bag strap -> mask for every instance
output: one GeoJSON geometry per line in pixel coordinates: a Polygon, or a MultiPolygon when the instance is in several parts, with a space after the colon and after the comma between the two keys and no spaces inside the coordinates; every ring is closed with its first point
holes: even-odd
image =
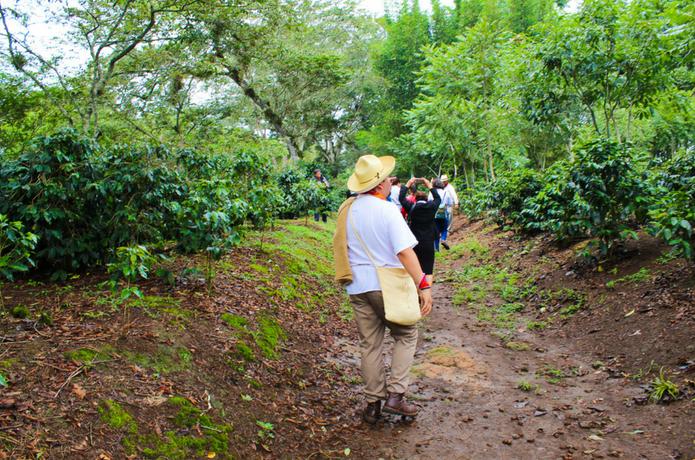
{"type": "Polygon", "coordinates": [[[350,208],[350,212],[348,217],[354,234],[360,243],[374,267],[378,269],[378,267],[371,253],[362,239],[358,232],[356,227],[354,223],[354,214],[352,208],[350,208]]]}
{"type": "Polygon", "coordinates": [[[415,209],[416,205],[417,207],[418,202],[416,201],[411,208],[409,213],[408,214],[408,225],[410,226],[412,223],[412,214],[415,209]]]}

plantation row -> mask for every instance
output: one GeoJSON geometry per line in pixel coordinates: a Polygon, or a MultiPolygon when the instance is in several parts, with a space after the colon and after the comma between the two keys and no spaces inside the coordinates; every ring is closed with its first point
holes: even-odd
{"type": "Polygon", "coordinates": [[[580,238],[595,238],[598,243],[600,256],[606,256],[615,248],[615,244],[627,238],[637,238],[637,229],[644,224],[650,233],[661,238],[673,248],[673,253],[693,259],[693,227],[695,223],[695,151],[682,149],[667,160],[640,154],[628,144],[621,144],[608,140],[594,140],[576,149],[571,158],[560,160],[544,171],[522,168],[502,172],[494,182],[480,184],[469,192],[461,194],[461,206],[466,214],[474,218],[489,214],[501,225],[511,222],[517,229],[526,232],[549,232],[562,242],[580,238]]]}
{"type": "Polygon", "coordinates": [[[328,191],[311,178],[311,164],[274,174],[271,162],[255,154],[217,155],[208,156],[192,150],[170,151],[162,147],[123,147],[103,148],[70,130],[63,130],[52,136],[36,138],[28,151],[15,159],[0,157],[0,273],[11,280],[12,272],[25,271],[33,266],[62,278],[67,272],[112,262],[120,249],[121,256],[138,253],[126,250],[132,246],[149,255],[144,245],[157,249],[174,244],[178,252],[189,253],[204,251],[215,258],[239,240],[243,225],[249,223],[256,228],[263,228],[279,217],[294,217],[307,214],[310,210],[331,208],[341,198],[339,189],[328,191]]]}

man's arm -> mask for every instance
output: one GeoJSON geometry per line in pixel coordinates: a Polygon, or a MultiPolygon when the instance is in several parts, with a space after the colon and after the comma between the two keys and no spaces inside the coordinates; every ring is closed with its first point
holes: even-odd
{"type": "MultiPolygon", "coordinates": [[[[424,275],[416,255],[412,248],[408,248],[396,254],[399,260],[413,280],[416,286],[418,286],[424,275]]],[[[423,290],[418,290],[421,302],[421,312],[424,317],[429,314],[432,308],[432,302],[431,289],[427,289],[423,290]]]]}

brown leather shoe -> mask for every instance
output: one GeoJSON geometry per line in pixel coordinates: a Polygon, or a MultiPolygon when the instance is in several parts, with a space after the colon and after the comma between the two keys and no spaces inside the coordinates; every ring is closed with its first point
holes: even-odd
{"type": "Polygon", "coordinates": [[[403,394],[390,393],[386,402],[383,408],[383,411],[389,413],[399,415],[409,416],[413,416],[418,415],[419,409],[416,405],[408,403],[405,399],[403,394]]]}
{"type": "Polygon", "coordinates": [[[362,417],[365,422],[371,424],[376,424],[381,416],[381,401],[375,401],[377,402],[368,403],[365,409],[363,410],[362,417]]]}

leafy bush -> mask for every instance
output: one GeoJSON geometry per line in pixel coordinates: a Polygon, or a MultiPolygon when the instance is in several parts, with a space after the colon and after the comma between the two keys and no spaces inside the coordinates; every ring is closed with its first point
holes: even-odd
{"type": "MultiPolygon", "coordinates": [[[[31,253],[38,241],[38,236],[32,233],[24,231],[22,223],[18,221],[10,222],[6,215],[0,213],[0,275],[4,278],[11,281],[15,272],[26,272],[33,264],[31,257],[31,253]]],[[[3,301],[0,295],[0,303],[3,301]]]]}
{"type": "Polygon", "coordinates": [[[650,233],[656,236],[661,237],[670,245],[674,247],[675,253],[680,254],[687,258],[693,258],[693,227],[695,223],[695,152],[681,151],[663,165],[650,178],[653,198],[648,210],[648,214],[650,221],[650,233]]]}
{"type": "Polygon", "coordinates": [[[467,217],[474,220],[482,218],[487,211],[492,207],[492,185],[484,182],[477,182],[473,188],[460,189],[458,193],[459,198],[460,208],[467,217]]]}
{"type": "Polygon", "coordinates": [[[327,188],[321,185],[315,180],[304,175],[298,170],[289,170],[278,175],[277,181],[282,194],[280,210],[280,216],[287,218],[294,218],[307,215],[310,211],[327,212],[336,209],[338,204],[340,203],[339,198],[335,193],[339,191],[335,187],[327,188]]]}
{"type": "Polygon", "coordinates": [[[521,218],[525,223],[525,228],[532,231],[548,231],[560,239],[564,239],[582,234],[580,221],[577,219],[574,204],[575,191],[571,185],[570,173],[571,167],[569,161],[558,161],[545,171],[542,182],[545,184],[536,195],[527,199],[521,212],[521,218]]]}
{"type": "Polygon", "coordinates": [[[125,280],[126,286],[120,290],[120,301],[122,302],[133,296],[140,298],[142,294],[138,287],[130,285],[138,280],[138,278],[147,279],[152,266],[156,259],[145,246],[139,245],[129,247],[121,247],[117,248],[114,261],[107,265],[107,270],[111,277],[111,289],[116,292],[120,280],[125,280]]]}
{"type": "Polygon", "coordinates": [[[535,196],[542,187],[542,183],[538,172],[527,168],[517,168],[498,175],[497,180],[491,185],[491,194],[490,207],[496,211],[497,222],[502,225],[508,220],[518,223],[523,223],[521,212],[524,207],[525,199],[535,196]]]}
{"type": "MultiPolygon", "coordinates": [[[[31,252],[37,244],[38,238],[34,233],[24,231],[22,223],[17,221],[10,222],[7,216],[0,214],[0,288],[2,285],[2,278],[12,281],[14,272],[26,272],[34,263],[31,257],[31,252]]],[[[0,307],[4,307],[4,297],[0,289],[0,307]]]]}
{"type": "Polygon", "coordinates": [[[93,190],[98,174],[95,165],[98,157],[95,144],[83,138],[78,137],[74,131],[64,130],[51,137],[44,137],[35,139],[29,151],[15,160],[4,162],[0,174],[0,211],[28,225],[40,237],[36,251],[37,263],[62,268],[78,268],[92,264],[99,260],[103,247],[101,242],[103,235],[98,232],[99,222],[103,220],[97,193],[93,190]]]}
{"type": "Polygon", "coordinates": [[[253,153],[208,156],[191,150],[183,150],[173,154],[164,148],[119,146],[105,149],[80,136],[73,130],[63,130],[52,136],[35,139],[30,149],[18,158],[4,160],[0,171],[0,211],[13,220],[21,221],[36,232],[39,242],[35,254],[39,267],[54,270],[57,275],[110,261],[116,254],[116,248],[174,240],[183,252],[205,251],[215,258],[238,239],[237,228],[248,220],[258,227],[263,227],[278,215],[282,199],[281,191],[275,184],[270,162],[253,153]]]}
{"type": "Polygon", "coordinates": [[[546,184],[537,195],[528,199],[521,214],[526,221],[526,228],[551,231],[560,241],[576,237],[598,237],[600,253],[605,256],[613,247],[614,242],[630,236],[636,237],[635,232],[631,230],[628,224],[637,209],[640,197],[645,194],[644,185],[633,164],[634,160],[628,147],[609,140],[600,139],[585,144],[577,149],[574,160],[558,162],[545,173],[542,182],[546,184]]]}
{"type": "Polygon", "coordinates": [[[107,261],[119,246],[128,246],[139,241],[157,241],[173,237],[177,206],[186,190],[182,175],[167,165],[169,153],[164,149],[116,147],[110,150],[103,149],[71,130],[63,130],[52,136],[35,139],[30,150],[15,160],[7,161],[0,172],[0,210],[26,223],[38,234],[40,242],[35,251],[38,265],[60,272],[79,269],[107,261]]]}

